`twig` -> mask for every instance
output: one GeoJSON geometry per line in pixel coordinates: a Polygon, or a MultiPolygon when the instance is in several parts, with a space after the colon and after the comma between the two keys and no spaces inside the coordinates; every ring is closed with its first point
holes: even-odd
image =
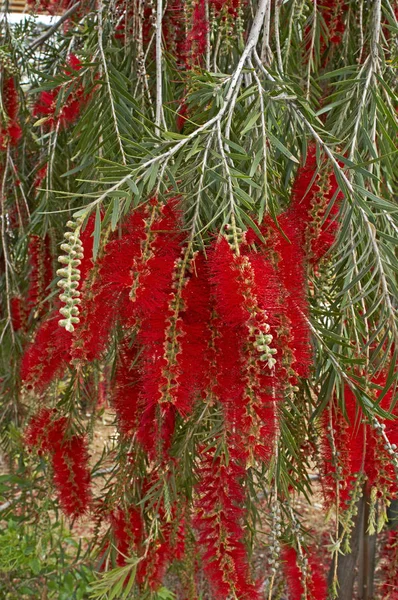
{"type": "Polygon", "coordinates": [[[81,0],[79,0],[66,11],[59,19],[55,24],[51,26],[48,30],[35,40],[28,46],[28,50],[35,50],[54,34],[65,21],[73,14],[77,11],[81,4],[81,0]]]}
{"type": "Polygon", "coordinates": [[[114,103],[112,91],[103,45],[103,20],[102,22],[103,5],[102,0],[99,1],[98,20],[98,42],[103,66],[105,77],[109,98],[114,125],[119,147],[121,152],[123,165],[124,164],[126,167],[127,163],[126,158],[119,130],[117,118],[114,103]]]}
{"type": "Polygon", "coordinates": [[[159,127],[162,119],[163,104],[162,103],[162,27],[163,5],[162,0],[157,0],[156,21],[156,35],[155,39],[156,43],[156,101],[155,124],[155,132],[158,137],[160,135],[160,131],[159,127]]]}
{"type": "Polygon", "coordinates": [[[3,249],[6,293],[6,305],[8,318],[3,330],[3,335],[8,325],[10,326],[10,330],[13,343],[14,343],[14,332],[12,323],[12,319],[10,295],[11,295],[9,273],[10,264],[8,254],[6,239],[6,229],[5,227],[6,223],[5,200],[5,191],[7,176],[10,150],[8,144],[7,149],[7,155],[5,163],[0,193],[1,217],[1,236],[3,249]]]}

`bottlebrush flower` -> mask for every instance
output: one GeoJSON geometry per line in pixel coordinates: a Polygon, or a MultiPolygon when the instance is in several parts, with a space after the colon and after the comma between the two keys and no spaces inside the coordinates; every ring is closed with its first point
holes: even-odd
{"type": "Polygon", "coordinates": [[[299,168],[293,188],[291,204],[286,214],[300,233],[302,246],[306,249],[307,259],[314,264],[318,263],[327,253],[334,243],[338,225],[336,218],[339,211],[339,205],[344,195],[338,189],[337,181],[333,173],[323,161],[317,173],[316,146],[311,144],[308,149],[306,163],[299,168]],[[324,218],[328,210],[328,216],[324,218]],[[333,202],[331,209],[329,205],[333,202]]]}
{"type": "Polygon", "coordinates": [[[254,600],[261,597],[251,580],[247,553],[244,541],[245,537],[244,522],[244,490],[242,483],[245,471],[231,456],[227,462],[223,453],[217,456],[214,448],[209,450],[201,450],[195,506],[194,526],[198,533],[198,548],[202,555],[203,567],[209,582],[213,596],[217,600],[224,600],[231,595],[242,600],[254,600]]]}
{"type": "Polygon", "coordinates": [[[283,285],[284,293],[283,313],[288,320],[289,332],[289,345],[292,355],[291,366],[298,376],[306,378],[309,376],[313,353],[310,341],[309,316],[309,309],[307,292],[305,254],[300,239],[299,232],[290,215],[281,215],[278,220],[281,228],[288,240],[279,232],[275,249],[279,256],[277,267],[283,285]]]}
{"type": "Polygon", "coordinates": [[[381,580],[380,586],[377,597],[379,597],[383,600],[398,600],[398,530],[395,529],[384,533],[384,538],[382,547],[380,553],[380,563],[381,567],[379,576],[381,580]]]}
{"type": "Polygon", "coordinates": [[[74,436],[69,439],[64,441],[54,453],[52,457],[52,462],[54,483],[56,488],[61,506],[66,515],[75,518],[84,514],[89,508],[91,500],[90,483],[90,474],[88,463],[89,458],[85,440],[82,436],[74,436]]]}
{"type": "MultiPolygon", "coordinates": [[[[113,239],[106,244],[103,255],[98,259],[89,278],[89,285],[82,287],[82,291],[80,315],[80,323],[75,333],[72,353],[74,358],[81,361],[98,359],[105,350],[112,330],[119,316],[123,314],[123,320],[126,327],[131,303],[129,299],[132,283],[132,268],[141,251],[141,242],[145,235],[144,231],[145,223],[143,217],[146,213],[139,210],[134,212],[124,225],[123,233],[121,239],[113,239]]],[[[82,240],[85,256],[84,262],[81,266],[84,272],[88,272],[90,259],[92,252],[85,252],[90,240],[90,229],[85,229],[82,240]]]]}
{"type": "Polygon", "coordinates": [[[187,63],[187,55],[188,49],[186,39],[187,24],[186,23],[186,12],[184,3],[180,0],[172,0],[167,3],[162,23],[164,40],[167,50],[176,60],[177,67],[181,68],[185,68],[187,63]]]}
{"type": "Polygon", "coordinates": [[[68,368],[71,358],[71,334],[58,326],[59,315],[57,309],[51,313],[49,318],[40,324],[36,332],[32,341],[25,350],[21,362],[21,367],[20,372],[22,381],[26,384],[31,386],[39,392],[44,390],[57,376],[61,376],[68,368]]]}
{"type": "Polygon", "coordinates": [[[47,175],[47,170],[48,166],[46,163],[44,166],[37,170],[33,185],[35,189],[40,188],[43,181],[47,175]]]}
{"type": "Polygon", "coordinates": [[[66,417],[56,418],[57,414],[56,409],[43,408],[32,418],[25,432],[24,440],[27,446],[31,449],[35,448],[42,452],[55,452],[62,443],[66,431],[67,423],[66,417]]]}
{"type": "Polygon", "coordinates": [[[53,278],[51,248],[51,244],[49,236],[42,238],[40,236],[32,235],[29,240],[28,250],[28,254],[30,266],[29,281],[29,285],[27,297],[27,304],[29,309],[36,316],[41,316],[48,308],[47,304],[44,302],[50,291],[49,288],[53,278]]]}
{"type": "Polygon", "coordinates": [[[327,46],[340,44],[345,30],[344,16],[347,10],[347,0],[322,0],[319,9],[327,28],[327,33],[322,38],[321,51],[323,52],[327,46]]]}
{"type": "Polygon", "coordinates": [[[68,58],[67,63],[68,66],[64,69],[65,74],[69,76],[71,81],[63,86],[59,86],[49,91],[45,91],[41,92],[33,108],[33,116],[44,118],[47,126],[52,127],[60,126],[61,128],[65,128],[74,123],[77,119],[83,107],[87,102],[89,98],[85,91],[82,83],[77,72],[81,69],[81,64],[79,60],[75,55],[71,54],[68,58]],[[59,99],[61,93],[61,101],[59,99]]]}
{"type": "Polygon", "coordinates": [[[138,357],[137,348],[128,337],[120,343],[120,351],[118,357],[115,378],[113,385],[113,393],[112,400],[115,408],[120,430],[124,433],[131,433],[136,431],[140,418],[140,412],[138,411],[139,387],[139,373],[136,364],[138,357]]]}
{"type": "Polygon", "coordinates": [[[11,298],[10,303],[11,314],[12,326],[14,331],[24,331],[26,327],[26,320],[25,307],[22,298],[19,296],[15,296],[11,298]]]}
{"type": "Polygon", "coordinates": [[[190,54],[188,60],[191,64],[195,65],[202,64],[206,52],[208,29],[209,31],[209,25],[206,13],[206,7],[205,0],[196,0],[193,6],[192,21],[192,25],[190,30],[187,35],[187,46],[190,50],[190,54]]]}
{"type": "Polygon", "coordinates": [[[323,572],[319,561],[314,551],[304,552],[302,553],[308,560],[307,572],[305,574],[298,564],[299,558],[294,548],[285,546],[282,551],[283,569],[286,579],[289,596],[289,600],[300,600],[304,597],[305,586],[307,593],[305,597],[309,600],[327,600],[328,594],[326,578],[323,572]]]}
{"type": "Polygon", "coordinates": [[[361,422],[363,417],[361,409],[357,405],[356,397],[347,385],[344,391],[344,409],[347,419],[338,404],[332,404],[330,411],[325,410],[321,422],[323,431],[322,438],[322,449],[324,464],[324,474],[322,478],[322,485],[325,499],[329,505],[336,501],[336,469],[340,468],[340,474],[338,479],[339,489],[339,499],[343,508],[350,499],[350,493],[357,474],[364,471],[366,446],[370,441],[367,435],[367,427],[361,422]]]}
{"type": "Polygon", "coordinates": [[[0,134],[1,141],[0,142],[0,149],[5,149],[7,141],[7,139],[12,146],[16,146],[22,135],[22,130],[18,121],[19,104],[18,93],[17,91],[14,77],[5,77],[3,85],[3,93],[2,97],[3,107],[7,117],[5,125],[1,127],[0,134]]]}
{"type": "Polygon", "coordinates": [[[204,393],[206,374],[209,365],[207,354],[210,337],[209,323],[211,319],[212,309],[212,303],[210,293],[210,288],[207,277],[206,261],[203,254],[198,254],[194,259],[191,265],[189,278],[182,291],[181,298],[183,308],[180,313],[180,321],[179,326],[180,336],[179,340],[180,350],[178,357],[178,385],[173,394],[177,408],[184,415],[192,410],[196,397],[204,393]]]}
{"type": "Polygon", "coordinates": [[[116,509],[111,516],[111,524],[116,543],[116,547],[118,552],[117,559],[117,563],[120,567],[126,564],[126,559],[131,551],[136,552],[143,540],[143,523],[141,514],[138,508],[131,506],[126,510],[116,509]]]}
{"type": "Polygon", "coordinates": [[[280,397],[280,387],[275,376],[275,366],[278,360],[275,336],[278,320],[275,316],[279,311],[280,288],[272,266],[262,255],[249,252],[242,246],[241,255],[236,255],[226,239],[218,241],[209,256],[210,280],[212,284],[218,318],[215,323],[217,330],[215,341],[217,372],[217,384],[215,390],[224,408],[227,421],[232,425],[236,435],[235,443],[239,445],[239,436],[242,455],[246,453],[246,459],[251,462],[254,454],[265,459],[269,456],[277,420],[276,407],[277,401],[280,397]]]}

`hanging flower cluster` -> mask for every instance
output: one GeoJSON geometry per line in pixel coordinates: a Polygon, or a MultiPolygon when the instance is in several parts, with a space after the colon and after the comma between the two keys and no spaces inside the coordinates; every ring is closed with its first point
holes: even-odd
{"type": "MultiPolygon", "coordinates": [[[[337,404],[331,405],[330,412],[325,411],[321,422],[323,435],[322,444],[324,465],[322,482],[325,498],[328,504],[336,503],[338,497],[342,508],[348,508],[361,492],[361,488],[365,480],[368,490],[373,488],[378,490],[379,495],[384,494],[391,498],[398,491],[396,483],[396,474],[391,459],[397,446],[398,438],[398,425],[396,420],[388,420],[375,426],[367,421],[362,411],[357,405],[356,399],[351,389],[347,385],[344,390],[344,413],[337,404]],[[385,444],[384,433],[389,443],[385,444]]],[[[380,406],[388,411],[390,407],[392,398],[392,391],[381,400],[380,406]]],[[[378,386],[384,386],[383,378],[379,378],[372,383],[378,386]]]]}
{"type": "Polygon", "coordinates": [[[90,474],[88,466],[88,454],[85,439],[77,434],[67,438],[67,419],[63,417],[57,417],[56,410],[42,409],[31,421],[25,433],[25,441],[30,450],[34,449],[40,453],[46,453],[51,454],[54,484],[57,491],[60,503],[66,515],[73,517],[82,516],[90,507],[90,474]]]}
{"type": "Polygon", "coordinates": [[[67,61],[67,66],[64,70],[65,76],[70,77],[68,82],[49,91],[42,91],[33,108],[33,115],[40,118],[47,127],[64,129],[73,124],[79,116],[84,105],[86,105],[89,96],[86,91],[79,73],[82,67],[80,60],[74,54],[70,54],[67,61]]]}
{"type": "Polygon", "coordinates": [[[22,130],[18,119],[19,107],[19,100],[15,77],[10,75],[6,74],[3,80],[1,102],[2,110],[5,114],[1,115],[0,138],[0,151],[6,149],[7,145],[16,146],[18,143],[22,135],[22,130]]]}
{"type": "MultiPolygon", "coordinates": [[[[218,410],[225,429],[210,446],[201,450],[196,467],[197,479],[191,528],[215,597],[223,598],[232,593],[242,598],[257,598],[260,583],[254,582],[245,548],[247,533],[244,483],[247,469],[257,463],[269,463],[278,431],[281,400],[295,390],[300,378],[309,376],[312,354],[309,337],[306,269],[322,255],[313,253],[313,242],[325,235],[325,223],[314,229],[308,216],[321,203],[317,185],[306,200],[303,178],[307,177],[308,165],[298,173],[292,206],[280,219],[284,234],[269,217],[257,229],[246,233],[227,225],[205,253],[196,251],[184,237],[178,197],[162,204],[155,198],[137,209],[123,222],[118,233],[108,235],[102,253],[93,265],[86,250],[93,230],[93,218],[78,236],[75,223],[64,248],[65,258],[80,275],[79,318],[68,331],[58,328],[57,310],[38,329],[23,358],[21,374],[25,383],[40,392],[71,363],[79,367],[105,357],[115,331],[120,336],[112,396],[122,438],[134,440],[155,469],[149,477],[151,490],[162,483],[172,458],[168,454],[178,428],[201,404],[218,410]],[[80,248],[71,247],[78,238],[80,248]]],[[[167,515],[177,510],[180,500],[157,510],[159,537],[153,539],[138,570],[142,581],[158,587],[169,563],[182,553],[184,533],[173,532],[167,515]]],[[[54,480],[66,512],[71,514],[77,488],[84,487],[85,472],[77,458],[80,451],[84,457],[83,441],[71,437],[53,453],[54,480]],[[75,477],[76,481],[67,495],[67,482],[75,477]]],[[[121,557],[129,549],[141,557],[144,541],[150,532],[133,504],[124,512],[114,512],[111,521],[121,557]]],[[[61,272],[62,281],[69,275],[61,272]]]]}

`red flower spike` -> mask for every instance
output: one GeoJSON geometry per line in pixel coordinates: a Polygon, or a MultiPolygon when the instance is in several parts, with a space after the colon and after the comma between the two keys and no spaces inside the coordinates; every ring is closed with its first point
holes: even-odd
{"type": "Polygon", "coordinates": [[[130,340],[127,337],[120,345],[120,350],[117,365],[115,379],[113,386],[113,404],[115,408],[119,424],[119,427],[122,432],[132,434],[137,428],[140,418],[140,414],[138,410],[138,405],[139,391],[138,382],[139,374],[137,368],[134,364],[137,359],[138,354],[135,346],[131,344],[130,340]]]}
{"type": "Polygon", "coordinates": [[[384,543],[380,551],[379,564],[381,564],[381,571],[379,576],[381,580],[380,588],[376,596],[382,600],[398,600],[398,530],[394,530],[386,531],[384,534],[384,543]]]}
{"type": "Polygon", "coordinates": [[[276,377],[276,362],[281,361],[276,352],[276,327],[278,320],[275,316],[279,311],[280,289],[273,267],[262,255],[253,253],[243,246],[241,256],[235,255],[226,240],[220,240],[209,255],[210,279],[213,284],[213,291],[215,298],[215,308],[219,316],[215,322],[217,333],[215,339],[216,383],[214,390],[224,408],[226,419],[235,432],[235,444],[241,447],[241,458],[245,458],[250,464],[255,456],[267,460],[271,451],[277,418],[276,405],[281,396],[279,383],[276,377]]]}
{"type": "Polygon", "coordinates": [[[111,516],[111,523],[116,542],[116,547],[118,552],[117,561],[118,566],[122,566],[126,564],[126,557],[128,557],[131,550],[137,551],[137,550],[142,542],[143,534],[143,524],[141,514],[137,508],[131,505],[126,512],[119,509],[113,512],[111,516]]]}
{"type": "Polygon", "coordinates": [[[24,383],[30,385],[37,391],[43,391],[57,376],[62,376],[64,371],[67,371],[71,358],[71,348],[72,338],[70,333],[58,326],[59,316],[58,310],[55,310],[47,320],[40,324],[30,345],[26,348],[21,360],[21,378],[24,383]]]}
{"type": "Polygon", "coordinates": [[[288,320],[290,341],[289,343],[292,354],[292,367],[298,376],[306,378],[309,376],[313,353],[310,342],[309,313],[306,278],[305,257],[301,242],[299,233],[290,215],[282,215],[279,219],[279,224],[288,240],[279,233],[276,248],[279,255],[279,261],[277,266],[285,292],[283,313],[288,320]]]}
{"type": "Polygon", "coordinates": [[[182,292],[182,301],[184,308],[180,316],[179,330],[180,334],[179,342],[180,346],[180,352],[178,356],[178,386],[174,393],[175,404],[179,411],[184,415],[191,412],[195,398],[203,393],[208,365],[207,351],[210,337],[209,323],[211,319],[212,310],[209,285],[207,279],[206,263],[203,254],[198,254],[191,265],[191,273],[187,283],[182,292]]]}
{"type": "Polygon", "coordinates": [[[25,331],[26,327],[26,319],[25,306],[22,298],[18,296],[13,296],[10,301],[11,314],[12,326],[14,331],[25,331]]]}
{"type": "Polygon", "coordinates": [[[192,20],[192,26],[187,35],[187,46],[190,50],[190,56],[188,59],[193,65],[202,64],[204,56],[206,52],[207,38],[209,28],[209,24],[206,15],[206,9],[205,0],[196,0],[196,1],[193,7],[192,20]]]}
{"type": "Polygon", "coordinates": [[[81,68],[81,62],[75,55],[71,54],[68,58],[67,64],[70,68],[66,67],[63,72],[71,78],[71,83],[67,84],[67,88],[57,87],[50,91],[42,91],[33,109],[33,115],[37,117],[46,118],[46,125],[50,127],[54,127],[58,125],[62,128],[66,128],[77,120],[83,107],[87,104],[89,97],[85,92],[83,85],[79,78],[78,72],[81,68]],[[63,94],[65,99],[59,108],[59,94],[63,94]],[[65,90],[68,91],[64,95],[65,90]]]}
{"type": "Polygon", "coordinates": [[[363,417],[362,412],[357,406],[357,401],[351,389],[347,386],[344,393],[344,399],[345,411],[348,421],[344,417],[343,413],[337,405],[332,407],[332,422],[330,423],[330,411],[325,411],[322,419],[323,435],[322,448],[324,464],[324,475],[322,479],[322,486],[326,502],[330,505],[336,501],[336,481],[335,476],[337,461],[342,470],[339,480],[339,491],[340,501],[343,508],[350,499],[350,491],[355,481],[355,475],[361,472],[366,463],[365,447],[368,454],[372,451],[368,445],[373,447],[367,433],[367,427],[361,421],[363,417]],[[333,442],[330,438],[330,424],[333,429],[333,442]],[[333,456],[333,445],[338,453],[338,457],[333,456]]]}
{"type": "Polygon", "coordinates": [[[58,495],[61,506],[66,515],[75,518],[80,516],[87,512],[89,508],[91,500],[90,485],[90,474],[88,463],[89,457],[84,437],[75,436],[65,441],[57,448],[52,457],[52,461],[54,482],[58,495]]]}
{"type": "Polygon", "coordinates": [[[293,188],[292,199],[287,215],[300,234],[302,245],[306,247],[307,259],[314,264],[318,263],[327,253],[334,242],[338,226],[336,219],[339,211],[339,205],[344,195],[339,191],[336,179],[333,172],[327,168],[327,165],[323,164],[317,174],[316,145],[309,146],[305,165],[299,168],[293,188]],[[329,211],[329,204],[333,202],[332,206],[329,211]],[[328,210],[328,216],[324,219],[328,210]]]}
{"type": "Polygon", "coordinates": [[[224,463],[222,455],[216,457],[214,449],[202,451],[195,511],[194,525],[198,533],[198,547],[202,554],[204,571],[208,578],[212,593],[216,600],[224,600],[232,594],[242,600],[255,600],[261,596],[256,587],[250,580],[250,576],[247,553],[244,542],[245,534],[243,525],[244,513],[244,494],[242,482],[245,472],[231,456],[228,463],[224,463]]]}
{"type": "Polygon", "coordinates": [[[44,408],[32,418],[25,432],[25,443],[30,449],[37,448],[39,452],[48,452],[53,453],[59,449],[61,445],[66,432],[67,422],[67,417],[55,418],[57,413],[55,409],[50,409],[44,408]]]}
{"type": "Polygon", "coordinates": [[[38,317],[47,311],[48,307],[44,301],[50,292],[49,287],[53,278],[51,249],[50,248],[51,242],[48,236],[43,239],[37,235],[32,235],[29,241],[28,252],[30,267],[29,282],[29,286],[27,298],[27,304],[30,310],[34,312],[38,317]]]}
{"type": "MultiPolygon", "coordinates": [[[[103,256],[97,260],[89,287],[83,291],[79,326],[75,332],[72,354],[75,359],[91,361],[100,357],[106,348],[110,335],[120,313],[126,325],[129,312],[132,304],[129,298],[132,282],[132,266],[141,252],[141,242],[144,236],[143,211],[135,211],[125,224],[122,237],[111,241],[106,245],[103,256]]],[[[91,236],[93,221],[87,225],[82,235],[84,257],[81,267],[85,273],[89,272],[92,254],[91,245],[91,236]]]]}
{"type": "MultiPolygon", "coordinates": [[[[304,593],[304,576],[298,565],[298,556],[294,548],[285,546],[282,551],[283,569],[285,575],[289,596],[289,600],[302,600],[304,593]]],[[[306,553],[308,560],[308,571],[306,579],[307,596],[308,600],[327,600],[328,594],[326,578],[319,560],[313,551],[308,552],[310,553],[306,553]]]]}

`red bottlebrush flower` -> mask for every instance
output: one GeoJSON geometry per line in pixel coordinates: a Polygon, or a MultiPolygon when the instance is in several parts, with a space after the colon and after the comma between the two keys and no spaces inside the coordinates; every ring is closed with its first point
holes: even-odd
{"type": "Polygon", "coordinates": [[[22,135],[22,130],[20,126],[17,122],[14,122],[10,123],[7,129],[8,134],[10,139],[10,144],[13,146],[17,145],[18,141],[21,139],[22,135]]]}
{"type": "Polygon", "coordinates": [[[285,292],[283,311],[288,320],[289,328],[289,343],[292,354],[292,367],[299,377],[308,378],[313,354],[310,341],[309,316],[309,310],[307,292],[305,261],[305,255],[300,241],[300,237],[296,227],[289,215],[282,215],[279,219],[280,226],[287,237],[288,241],[279,233],[276,249],[279,255],[278,269],[285,292]]]}
{"type": "Polygon", "coordinates": [[[56,309],[47,320],[40,324],[31,343],[24,352],[21,363],[21,378],[24,383],[30,385],[38,391],[44,390],[57,376],[62,375],[63,371],[67,371],[71,358],[71,346],[72,338],[70,333],[58,326],[59,314],[56,309]]]}
{"type": "Polygon", "coordinates": [[[89,96],[86,94],[82,84],[76,72],[81,69],[81,64],[79,60],[75,55],[71,54],[68,59],[67,65],[73,69],[66,67],[64,71],[71,79],[71,83],[66,84],[66,87],[57,87],[50,91],[42,91],[33,109],[33,114],[42,118],[47,117],[46,124],[51,127],[57,124],[63,128],[67,127],[76,121],[80,113],[83,106],[87,103],[89,96]],[[60,94],[64,95],[64,100],[62,97],[60,107],[59,96],[60,94]]]}
{"type": "Polygon", "coordinates": [[[47,175],[47,170],[48,166],[46,163],[44,166],[39,169],[36,173],[35,179],[33,184],[35,189],[39,188],[47,175]]]}
{"type": "Polygon", "coordinates": [[[382,600],[398,600],[398,531],[397,529],[386,532],[385,531],[383,543],[380,553],[380,560],[381,568],[380,577],[381,581],[380,588],[377,595],[382,600]]]}
{"type": "MultiPolygon", "coordinates": [[[[57,90],[52,90],[50,91],[45,91],[41,92],[37,101],[33,109],[33,115],[40,117],[53,117],[56,109],[57,95],[57,90]]],[[[52,118],[48,120],[48,124],[54,124],[54,119],[52,118]]]]}
{"type": "Polygon", "coordinates": [[[294,548],[284,546],[281,556],[283,561],[283,570],[286,580],[289,596],[289,600],[301,600],[304,594],[303,577],[301,572],[297,564],[297,554],[294,548]]]}
{"type": "Polygon", "coordinates": [[[218,316],[214,324],[217,332],[215,339],[216,384],[213,389],[223,405],[227,421],[232,425],[236,436],[235,443],[242,447],[242,456],[251,463],[254,455],[265,460],[269,457],[277,419],[276,404],[280,397],[280,387],[276,375],[280,367],[275,364],[282,360],[278,355],[276,334],[278,322],[276,315],[279,311],[280,288],[272,265],[259,254],[252,253],[242,246],[242,255],[236,256],[226,240],[221,240],[209,255],[210,278],[215,298],[215,309],[218,316]]]}
{"type": "Polygon", "coordinates": [[[167,3],[162,23],[164,40],[167,50],[175,59],[178,67],[185,68],[187,60],[187,51],[188,51],[186,39],[186,13],[184,3],[179,0],[172,0],[167,3]]]}
{"type": "Polygon", "coordinates": [[[91,499],[90,488],[90,474],[88,463],[89,457],[84,437],[75,436],[65,441],[57,448],[52,457],[54,483],[57,490],[60,503],[65,514],[74,518],[83,515],[89,508],[91,499]]]}
{"type": "MultiPolygon", "coordinates": [[[[298,556],[294,548],[284,546],[282,553],[283,567],[289,594],[289,600],[302,600],[304,593],[304,576],[298,565],[298,556]]],[[[305,553],[308,559],[308,570],[306,580],[307,596],[308,600],[327,600],[328,592],[326,578],[321,565],[314,552],[305,553]]]]}
{"type": "Polygon", "coordinates": [[[27,298],[27,304],[30,309],[39,316],[47,310],[47,305],[43,302],[49,293],[49,287],[53,277],[52,266],[52,259],[50,247],[50,240],[48,236],[43,240],[40,236],[34,235],[30,237],[28,249],[29,262],[31,268],[29,276],[29,286],[27,298]]]}
{"type": "Polygon", "coordinates": [[[210,288],[207,277],[206,263],[203,255],[199,254],[192,263],[190,276],[182,292],[181,298],[183,307],[180,317],[179,329],[180,335],[179,341],[180,347],[180,352],[178,356],[178,385],[173,394],[177,408],[183,415],[191,411],[194,404],[195,397],[203,393],[208,365],[207,351],[210,339],[209,323],[211,319],[212,307],[210,292],[210,288]]]}
{"type": "Polygon", "coordinates": [[[190,50],[190,56],[188,60],[190,62],[194,65],[201,64],[203,61],[204,56],[206,52],[207,38],[209,27],[208,20],[206,14],[206,9],[205,0],[196,0],[196,1],[193,7],[191,30],[187,33],[187,46],[190,50]]]}
{"type": "Polygon", "coordinates": [[[31,420],[25,432],[25,442],[29,448],[36,448],[41,452],[55,452],[61,445],[66,431],[67,421],[67,417],[55,418],[57,413],[54,409],[42,408],[31,420]]]}
{"type": "Polygon", "coordinates": [[[15,121],[17,117],[19,108],[18,92],[17,91],[14,78],[12,77],[8,77],[4,79],[3,90],[3,105],[6,113],[10,121],[15,121]]]}
{"type": "MultiPolygon", "coordinates": [[[[78,71],[82,68],[82,64],[80,60],[75,54],[72,53],[68,56],[67,63],[74,71],[78,71]]],[[[66,69],[65,72],[67,74],[71,74],[71,70],[66,69]]]]}
{"type": "Polygon", "coordinates": [[[111,523],[116,542],[116,547],[118,552],[117,563],[119,566],[123,566],[126,562],[126,558],[131,550],[132,549],[136,551],[142,542],[143,532],[143,524],[141,514],[137,508],[131,505],[125,512],[119,509],[113,512],[111,516],[111,523]]]}
{"type": "Polygon", "coordinates": [[[214,448],[206,451],[202,450],[195,510],[194,525],[198,533],[198,546],[202,556],[204,571],[208,578],[214,598],[218,600],[224,600],[231,595],[243,600],[254,600],[261,597],[259,592],[251,581],[247,553],[244,542],[245,535],[243,523],[244,517],[244,490],[242,483],[245,472],[243,468],[239,466],[232,456],[226,461],[222,454],[217,456],[214,448]]]}
{"type": "MultiPolygon", "coordinates": [[[[143,212],[137,210],[125,224],[122,239],[112,240],[106,245],[103,256],[98,260],[94,267],[93,275],[87,288],[83,288],[82,302],[80,316],[80,323],[75,333],[72,353],[75,359],[91,361],[100,357],[106,347],[111,332],[119,316],[123,314],[124,322],[127,327],[127,314],[133,304],[129,299],[132,283],[132,267],[141,251],[141,242],[144,236],[144,227],[143,212]]],[[[92,223],[83,233],[84,239],[83,244],[85,255],[81,267],[85,273],[89,270],[91,250],[85,251],[89,247],[92,223]]]]}
{"type": "Polygon", "coordinates": [[[324,165],[317,174],[316,146],[309,146],[305,165],[299,168],[292,192],[292,200],[287,215],[301,236],[301,241],[306,250],[308,260],[314,264],[318,263],[327,253],[334,242],[338,226],[336,219],[343,194],[339,191],[336,179],[333,172],[324,165]]]}
{"type": "Polygon", "coordinates": [[[113,386],[113,404],[115,408],[119,424],[120,430],[125,433],[129,433],[134,432],[137,428],[140,417],[138,410],[138,406],[139,388],[138,383],[139,375],[137,367],[135,363],[138,357],[138,353],[136,348],[127,337],[120,345],[120,350],[117,365],[115,380],[113,386]]]}
{"type": "Polygon", "coordinates": [[[322,446],[324,465],[324,474],[322,478],[323,493],[328,504],[336,501],[336,483],[335,475],[337,466],[341,467],[341,475],[338,482],[340,501],[343,507],[349,502],[351,489],[357,474],[364,470],[366,454],[370,450],[366,448],[370,440],[366,433],[366,426],[361,423],[362,417],[362,411],[358,408],[355,396],[347,385],[344,392],[344,408],[347,419],[338,405],[332,405],[331,412],[325,411],[322,418],[323,436],[322,446]]]}
{"type": "Polygon", "coordinates": [[[1,148],[5,148],[6,142],[7,138],[12,147],[16,146],[22,135],[22,130],[17,120],[19,108],[19,104],[18,93],[16,87],[14,77],[6,77],[3,86],[3,105],[7,118],[6,126],[1,128],[1,133],[4,138],[0,143],[1,148]]]}
{"type": "Polygon", "coordinates": [[[319,8],[327,28],[327,34],[322,37],[322,41],[321,50],[323,51],[331,44],[336,45],[340,44],[345,30],[344,15],[346,14],[347,6],[347,0],[323,0],[319,8]]]}
{"type": "Polygon", "coordinates": [[[25,330],[26,326],[26,320],[25,307],[22,298],[18,296],[13,296],[10,302],[12,325],[14,331],[25,330]]]}

